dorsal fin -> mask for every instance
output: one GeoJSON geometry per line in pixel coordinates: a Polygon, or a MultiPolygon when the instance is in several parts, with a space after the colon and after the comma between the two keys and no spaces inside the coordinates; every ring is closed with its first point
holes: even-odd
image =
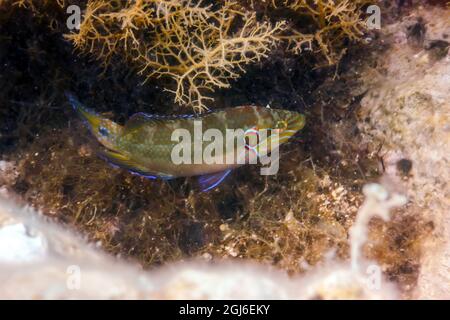
{"type": "Polygon", "coordinates": [[[131,116],[129,120],[125,123],[125,132],[129,132],[130,130],[134,130],[141,127],[142,125],[147,124],[153,122],[162,121],[166,121],[182,119],[198,119],[212,112],[208,111],[201,114],[194,114],[172,115],[161,115],[149,114],[142,112],[137,113],[131,116]]]}
{"type": "Polygon", "coordinates": [[[136,129],[140,127],[144,124],[153,121],[157,120],[157,118],[152,116],[152,115],[147,114],[140,112],[142,113],[137,113],[131,116],[130,118],[125,124],[124,129],[125,127],[125,132],[136,129]]]}

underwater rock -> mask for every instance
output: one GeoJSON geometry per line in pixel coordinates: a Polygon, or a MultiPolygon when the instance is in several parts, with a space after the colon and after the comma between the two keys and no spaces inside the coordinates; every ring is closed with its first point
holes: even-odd
{"type": "Polygon", "coordinates": [[[410,203],[405,211],[432,223],[428,224],[434,227],[433,234],[421,244],[422,257],[417,286],[414,296],[418,298],[450,298],[450,171],[450,90],[450,61],[448,37],[450,33],[450,11],[437,8],[419,7],[401,21],[387,27],[383,32],[390,47],[386,52],[379,57],[377,69],[368,71],[366,79],[374,85],[361,102],[360,118],[367,121],[360,121],[360,128],[372,145],[373,152],[382,155],[385,173],[384,180],[393,188],[400,189],[407,193],[410,203]],[[410,39],[405,42],[398,39],[410,39]]]}
{"type": "MultiPolygon", "coordinates": [[[[0,238],[15,248],[13,256],[11,250],[3,250],[0,245],[0,299],[65,299],[69,298],[98,299],[266,299],[391,299],[397,297],[397,291],[393,284],[386,282],[375,264],[356,257],[358,266],[364,271],[356,270],[348,264],[341,264],[331,261],[325,266],[319,267],[305,275],[289,277],[285,272],[255,264],[238,262],[220,262],[212,264],[195,261],[167,265],[155,271],[144,271],[136,266],[106,255],[67,229],[48,221],[37,212],[29,208],[21,208],[8,201],[0,199],[0,238]]],[[[385,189],[378,185],[370,185],[366,191],[367,198],[361,214],[367,216],[368,212],[383,212],[387,215],[390,208],[398,204],[390,203],[388,199],[395,199],[396,195],[389,196],[385,189]],[[387,196],[380,198],[380,194],[387,196]]],[[[355,241],[364,240],[358,232],[355,241]]]]}
{"type": "Polygon", "coordinates": [[[4,225],[0,231],[0,263],[23,262],[32,262],[45,257],[46,246],[45,245],[45,241],[42,237],[29,234],[24,225],[20,223],[15,223],[17,224],[4,225]]]}

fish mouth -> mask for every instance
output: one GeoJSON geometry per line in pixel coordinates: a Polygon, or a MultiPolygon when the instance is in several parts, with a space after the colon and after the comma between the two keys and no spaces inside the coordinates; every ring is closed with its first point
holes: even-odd
{"type": "Polygon", "coordinates": [[[305,117],[304,115],[299,113],[295,113],[295,114],[288,118],[286,129],[283,129],[279,134],[278,140],[278,144],[281,144],[286,142],[299,131],[305,126],[305,117]]]}

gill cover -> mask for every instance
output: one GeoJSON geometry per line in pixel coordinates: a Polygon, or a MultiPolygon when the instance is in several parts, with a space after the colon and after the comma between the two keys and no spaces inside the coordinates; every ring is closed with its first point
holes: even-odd
{"type": "Polygon", "coordinates": [[[103,146],[111,150],[119,152],[121,150],[117,150],[116,143],[117,138],[121,135],[123,131],[123,127],[116,123],[100,115],[84,106],[72,93],[66,91],[65,94],[67,98],[78,115],[91,132],[103,146]]]}

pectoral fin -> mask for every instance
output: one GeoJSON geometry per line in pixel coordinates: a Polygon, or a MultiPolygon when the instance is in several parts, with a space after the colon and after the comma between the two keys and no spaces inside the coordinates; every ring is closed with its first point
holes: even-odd
{"type": "Polygon", "coordinates": [[[216,187],[227,177],[232,170],[228,170],[224,171],[211,174],[199,176],[198,181],[199,185],[202,192],[208,191],[215,188],[216,187]]]}

